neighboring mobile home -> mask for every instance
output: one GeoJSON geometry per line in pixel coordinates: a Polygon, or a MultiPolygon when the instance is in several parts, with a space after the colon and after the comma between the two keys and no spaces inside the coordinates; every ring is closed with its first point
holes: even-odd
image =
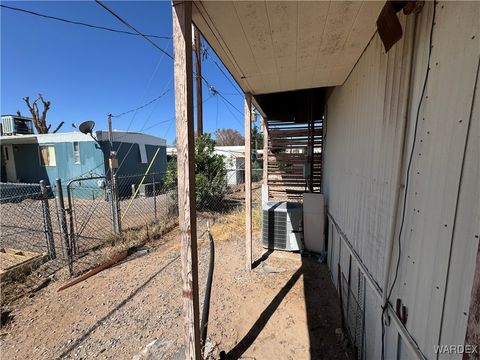
{"type": "MultiPolygon", "coordinates": [[[[97,131],[93,133],[93,138],[80,132],[66,133],[14,135],[0,137],[1,149],[1,182],[38,183],[41,179],[53,184],[58,177],[65,183],[70,180],[81,177],[96,176],[103,176],[107,174],[110,148],[107,131],[97,131]]],[[[166,171],[166,140],[154,136],[133,132],[113,131],[113,150],[117,152],[119,166],[118,175],[141,175],[146,171],[156,151],[160,148],[159,152],[150,170],[151,173],[162,173],[166,171]]]]}

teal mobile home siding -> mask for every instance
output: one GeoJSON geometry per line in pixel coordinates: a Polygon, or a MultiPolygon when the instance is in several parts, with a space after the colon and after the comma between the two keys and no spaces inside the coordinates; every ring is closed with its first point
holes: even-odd
{"type": "Polygon", "coordinates": [[[87,176],[89,173],[101,175],[105,175],[105,164],[102,151],[95,142],[79,142],[81,164],[75,164],[73,157],[73,142],[66,142],[64,143],[18,144],[13,146],[15,154],[15,160],[17,177],[20,182],[33,183],[37,183],[41,180],[45,180],[52,185],[58,177],[65,183],[74,178],[82,176],[87,176]],[[55,149],[56,166],[45,166],[40,164],[40,146],[46,146],[53,145],[55,149]]]}
{"type": "Polygon", "coordinates": [[[37,183],[41,180],[49,180],[47,170],[45,167],[40,165],[39,150],[39,146],[36,142],[31,144],[17,144],[13,145],[13,149],[15,158],[15,165],[17,178],[19,182],[26,183],[37,183]]]}
{"type": "MultiPolygon", "coordinates": [[[[147,143],[145,146],[147,157],[147,162],[142,164],[140,153],[139,144],[133,143],[124,143],[114,142],[113,147],[117,152],[117,157],[119,160],[119,165],[122,164],[118,171],[118,176],[135,175],[144,174],[153,158],[156,151],[160,146],[159,152],[150,170],[150,173],[165,173],[167,165],[166,154],[166,146],[148,145],[147,143]]],[[[102,144],[106,151],[105,153],[108,154],[108,142],[105,146],[102,144]]]]}

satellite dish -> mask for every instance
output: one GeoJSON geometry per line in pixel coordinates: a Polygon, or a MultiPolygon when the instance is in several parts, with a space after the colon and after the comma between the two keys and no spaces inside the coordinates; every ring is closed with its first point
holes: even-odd
{"type": "Polygon", "coordinates": [[[95,125],[95,122],[93,121],[85,121],[80,124],[78,128],[80,129],[78,130],[84,134],[88,134],[92,135],[93,129],[95,125]]]}

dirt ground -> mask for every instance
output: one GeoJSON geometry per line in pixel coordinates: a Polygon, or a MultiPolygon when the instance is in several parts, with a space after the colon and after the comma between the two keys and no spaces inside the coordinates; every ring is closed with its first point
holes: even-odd
{"type": "MultiPolygon", "coordinates": [[[[26,297],[12,305],[11,322],[1,330],[0,342],[2,359],[120,359],[145,358],[147,343],[153,351],[149,358],[183,358],[183,317],[178,228],[151,245],[153,251],[141,257],[132,256],[122,263],[100,273],[83,282],[61,292],[56,290],[66,282],[55,281],[32,297],[26,297]]],[[[227,359],[339,359],[354,358],[335,330],[341,327],[337,297],[326,266],[309,257],[283,252],[264,253],[257,235],[254,242],[255,268],[252,272],[245,271],[244,242],[243,237],[216,242],[215,267],[208,332],[211,357],[217,358],[223,350],[227,359]]],[[[199,247],[200,297],[202,303],[209,257],[208,244],[203,238],[199,247]]]]}

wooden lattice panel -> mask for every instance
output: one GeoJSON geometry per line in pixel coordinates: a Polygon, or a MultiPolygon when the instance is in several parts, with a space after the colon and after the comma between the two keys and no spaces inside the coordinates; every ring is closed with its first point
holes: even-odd
{"type": "Polygon", "coordinates": [[[308,124],[278,121],[273,121],[269,120],[268,124],[268,175],[269,198],[273,200],[285,200],[300,201],[302,197],[302,193],[306,191],[308,182],[312,181],[314,191],[320,191],[321,183],[322,157],[322,121],[318,120],[308,124]],[[310,150],[310,145],[313,145],[313,151],[310,150]],[[313,176],[308,176],[309,171],[313,176]],[[310,159],[314,159],[311,165],[310,159]],[[305,167],[309,168],[306,173],[305,167]]]}

